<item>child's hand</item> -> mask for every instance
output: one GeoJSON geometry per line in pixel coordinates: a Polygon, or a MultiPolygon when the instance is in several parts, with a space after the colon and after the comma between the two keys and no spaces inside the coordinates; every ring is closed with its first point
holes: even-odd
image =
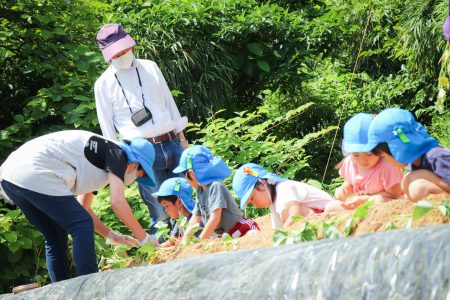
{"type": "Polygon", "coordinates": [[[335,198],[341,201],[345,201],[352,193],[353,195],[353,186],[348,182],[344,182],[342,185],[335,190],[335,198]]]}
{"type": "Polygon", "coordinates": [[[345,199],[345,195],[342,187],[340,187],[335,190],[335,197],[337,200],[344,201],[345,199]]]}
{"type": "Polygon", "coordinates": [[[348,210],[353,210],[357,208],[359,206],[367,201],[369,201],[368,200],[370,196],[364,195],[362,196],[354,196],[346,200],[342,203],[342,207],[348,210]]]}

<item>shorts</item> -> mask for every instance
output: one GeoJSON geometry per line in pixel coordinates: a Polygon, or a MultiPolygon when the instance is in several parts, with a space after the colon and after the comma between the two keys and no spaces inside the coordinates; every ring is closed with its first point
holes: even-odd
{"type": "Polygon", "coordinates": [[[325,211],[322,209],[310,208],[313,212],[315,214],[321,214],[325,211]]]}
{"type": "Polygon", "coordinates": [[[244,236],[248,231],[252,230],[256,230],[260,231],[260,229],[258,225],[254,220],[250,218],[246,218],[242,217],[228,232],[233,238],[238,238],[244,236]]]}

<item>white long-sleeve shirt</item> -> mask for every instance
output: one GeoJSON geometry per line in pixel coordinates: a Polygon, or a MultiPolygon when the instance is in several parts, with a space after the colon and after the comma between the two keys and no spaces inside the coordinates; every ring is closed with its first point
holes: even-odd
{"type": "Polygon", "coordinates": [[[174,130],[181,117],[178,109],[165,80],[159,68],[155,62],[148,60],[135,59],[131,68],[125,70],[116,68],[112,65],[97,79],[94,88],[96,103],[97,114],[103,135],[107,138],[116,140],[116,128],[120,135],[120,139],[146,138],[158,136],[174,130]],[[114,75],[116,74],[121,84],[133,113],[143,108],[141,89],[136,71],[136,67],[138,68],[145,100],[145,105],[152,112],[153,119],[138,127],[135,126],[131,120],[132,115],[121,88],[114,75]]]}

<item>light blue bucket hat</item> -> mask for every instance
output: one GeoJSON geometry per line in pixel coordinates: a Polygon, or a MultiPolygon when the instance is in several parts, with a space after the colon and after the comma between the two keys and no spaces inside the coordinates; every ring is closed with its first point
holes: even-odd
{"type": "Polygon", "coordinates": [[[275,181],[283,181],[287,180],[276,175],[268,171],[259,165],[254,163],[247,163],[243,165],[235,172],[232,183],[232,187],[237,196],[240,200],[240,208],[244,209],[253,190],[257,182],[261,179],[269,179],[275,181]]]}
{"type": "Polygon", "coordinates": [[[342,149],[344,153],[349,153],[364,152],[365,147],[368,141],[368,133],[369,127],[371,123],[374,118],[373,114],[362,113],[358,113],[347,121],[344,126],[344,135],[342,145],[342,149]]]}
{"type": "Polygon", "coordinates": [[[198,181],[202,185],[207,185],[213,182],[223,180],[231,175],[231,171],[225,162],[219,156],[213,156],[209,149],[200,145],[194,145],[184,150],[181,156],[179,164],[173,171],[175,173],[180,173],[191,169],[193,170],[198,181]]]}
{"type": "Polygon", "coordinates": [[[155,186],[155,177],[152,166],[154,162],[155,156],[155,152],[154,148],[152,144],[146,140],[141,138],[131,140],[129,144],[122,141],[118,142],[118,144],[125,152],[127,154],[128,162],[137,162],[141,165],[145,172],[147,176],[140,177],[135,180],[139,182],[151,186],[155,186]]]}
{"type": "Polygon", "coordinates": [[[186,179],[179,177],[171,178],[164,181],[159,188],[158,192],[151,194],[154,196],[158,196],[162,197],[167,196],[176,196],[181,199],[183,204],[188,211],[192,213],[193,207],[194,209],[195,202],[192,197],[193,192],[193,188],[189,184],[186,179]]]}
{"type": "Polygon", "coordinates": [[[374,118],[369,129],[368,136],[368,142],[363,152],[369,152],[380,143],[387,142],[392,155],[395,160],[403,164],[409,164],[413,162],[418,158],[433,148],[439,145],[438,141],[429,135],[423,125],[416,121],[414,117],[410,112],[403,109],[395,108],[389,108],[384,110],[374,118]]]}

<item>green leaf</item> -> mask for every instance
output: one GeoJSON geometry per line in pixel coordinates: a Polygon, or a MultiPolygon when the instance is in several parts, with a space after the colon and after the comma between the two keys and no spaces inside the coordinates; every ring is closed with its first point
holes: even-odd
{"type": "Polygon", "coordinates": [[[150,243],[146,243],[146,244],[140,247],[137,251],[143,253],[145,253],[149,255],[154,253],[156,251],[154,246],[150,243]]]}
{"type": "Polygon", "coordinates": [[[323,237],[326,239],[337,239],[343,237],[342,233],[337,229],[335,222],[330,222],[332,223],[324,223],[323,226],[323,237]]]}
{"type": "Polygon", "coordinates": [[[6,240],[10,243],[12,243],[16,241],[17,241],[17,233],[14,231],[10,231],[12,232],[8,232],[3,235],[6,240]]]}
{"type": "Polygon", "coordinates": [[[361,220],[362,220],[367,216],[369,207],[373,205],[376,202],[373,200],[369,200],[371,201],[368,201],[359,206],[355,211],[353,215],[353,218],[358,218],[361,220]]]}
{"type": "Polygon", "coordinates": [[[260,44],[252,43],[253,44],[248,44],[247,47],[250,51],[251,52],[257,56],[262,56],[263,54],[263,52],[260,44]]]}
{"type": "Polygon", "coordinates": [[[352,232],[353,230],[354,220],[355,219],[351,218],[347,220],[345,224],[344,232],[344,236],[349,236],[352,232]]]}
{"type": "Polygon", "coordinates": [[[450,203],[447,201],[443,202],[438,205],[439,212],[440,211],[443,216],[447,216],[447,218],[450,218],[450,203]]]}
{"type": "Polygon", "coordinates": [[[275,229],[274,232],[273,236],[274,246],[278,246],[286,244],[287,238],[288,236],[288,232],[284,230],[279,229],[275,229]]]}
{"type": "Polygon", "coordinates": [[[429,202],[425,201],[420,201],[418,202],[417,202],[413,212],[412,220],[414,221],[419,219],[426,215],[433,207],[433,204],[429,202]]]}
{"type": "Polygon", "coordinates": [[[24,116],[20,114],[18,114],[14,116],[15,121],[19,123],[23,123],[24,119],[24,116]]]}
{"type": "Polygon", "coordinates": [[[260,69],[264,71],[264,72],[268,72],[270,71],[270,67],[267,61],[260,59],[259,60],[258,58],[257,63],[260,69]]]}

